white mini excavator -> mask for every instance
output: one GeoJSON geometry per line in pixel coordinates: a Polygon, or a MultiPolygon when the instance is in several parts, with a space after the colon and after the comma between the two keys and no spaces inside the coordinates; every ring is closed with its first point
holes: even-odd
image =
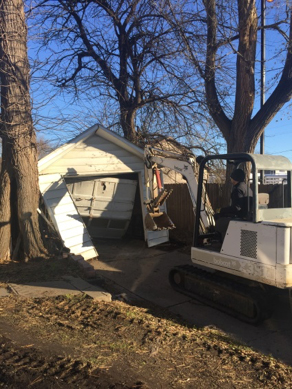
{"type": "Polygon", "coordinates": [[[173,288],[192,297],[249,323],[256,324],[269,317],[272,312],[272,302],[278,289],[288,289],[291,303],[292,273],[292,199],[291,180],[292,164],[288,159],[282,156],[260,155],[245,153],[214,155],[202,158],[198,169],[195,157],[161,150],[145,146],[145,169],[149,195],[146,202],[149,211],[146,222],[147,228],[151,230],[176,227],[165,213],[161,211],[161,206],[170,194],[161,183],[160,168],[168,168],[181,174],[187,182],[195,214],[194,238],[191,250],[191,264],[175,267],[170,271],[169,279],[173,288]],[[243,168],[250,172],[249,184],[253,198],[247,198],[247,211],[245,218],[233,217],[224,218],[225,231],[222,230],[222,219],[219,223],[213,219],[214,213],[205,188],[205,171],[217,159],[227,168],[243,168]],[[281,183],[283,198],[279,198],[276,204],[269,204],[269,193],[259,193],[259,181],[266,171],[286,171],[285,180],[281,183]]]}

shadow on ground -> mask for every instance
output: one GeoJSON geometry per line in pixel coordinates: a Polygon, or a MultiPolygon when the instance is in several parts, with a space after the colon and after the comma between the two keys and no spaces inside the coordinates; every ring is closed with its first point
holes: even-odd
{"type": "Polygon", "coordinates": [[[264,322],[257,326],[249,325],[177,292],[172,289],[168,281],[168,273],[173,266],[191,263],[190,256],[190,248],[171,243],[165,244],[155,248],[148,248],[144,242],[139,240],[122,240],[118,241],[104,240],[95,241],[99,256],[99,260],[90,262],[97,271],[97,275],[105,279],[105,286],[108,290],[135,305],[146,307],[156,315],[168,316],[173,320],[183,321],[187,325],[199,327],[214,327],[233,337],[237,341],[245,344],[265,354],[270,355],[292,365],[292,350],[290,346],[292,341],[292,317],[288,297],[288,291],[279,291],[278,302],[272,317],[264,322]]]}

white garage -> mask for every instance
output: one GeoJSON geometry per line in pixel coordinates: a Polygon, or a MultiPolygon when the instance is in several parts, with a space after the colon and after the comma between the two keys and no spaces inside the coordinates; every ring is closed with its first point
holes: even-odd
{"type": "Polygon", "coordinates": [[[144,220],[147,211],[144,202],[146,198],[146,189],[144,177],[144,171],[143,150],[121,137],[97,124],[43,158],[39,162],[39,175],[40,189],[48,212],[53,223],[65,245],[73,254],[82,255],[86,260],[98,257],[98,238],[123,238],[133,217],[133,210],[135,199],[139,196],[138,200],[140,208],[144,232],[144,238],[149,247],[168,241],[169,237],[168,230],[154,231],[146,231],[144,220]],[[92,242],[92,237],[97,241],[96,248],[92,242]]]}

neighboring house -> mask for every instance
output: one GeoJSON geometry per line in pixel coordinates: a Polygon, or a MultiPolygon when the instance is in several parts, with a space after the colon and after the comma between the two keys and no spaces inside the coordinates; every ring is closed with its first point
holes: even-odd
{"type": "Polygon", "coordinates": [[[138,202],[144,233],[144,238],[149,247],[168,241],[169,237],[169,230],[153,231],[146,231],[144,221],[147,210],[144,202],[147,197],[147,190],[144,177],[144,169],[143,150],[125,139],[99,125],[95,125],[67,143],[46,156],[39,161],[39,175],[40,189],[48,212],[53,223],[64,243],[75,255],[80,254],[87,260],[98,256],[98,238],[119,238],[124,235],[132,220],[134,202],[138,195],[138,202]],[[97,251],[92,241],[92,237],[96,238],[97,251]]]}
{"type": "Polygon", "coordinates": [[[279,170],[273,170],[269,171],[265,171],[264,180],[264,184],[283,184],[287,183],[287,171],[279,170]]]}
{"type": "MultiPolygon", "coordinates": [[[[149,144],[153,147],[162,150],[171,152],[176,154],[179,156],[190,156],[195,157],[189,149],[170,137],[159,136],[155,136],[155,138],[151,139],[151,134],[149,137],[149,144]]],[[[170,169],[163,167],[165,168],[161,168],[163,175],[164,184],[184,184],[187,182],[180,173],[170,169]]],[[[197,170],[198,172],[198,165],[197,170]]]]}

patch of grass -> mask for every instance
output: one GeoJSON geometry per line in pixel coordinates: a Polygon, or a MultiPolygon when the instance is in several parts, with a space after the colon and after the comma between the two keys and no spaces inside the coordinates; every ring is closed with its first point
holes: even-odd
{"type": "Polygon", "coordinates": [[[126,312],[126,315],[128,319],[135,319],[139,318],[139,316],[136,311],[130,311],[126,312]]]}

